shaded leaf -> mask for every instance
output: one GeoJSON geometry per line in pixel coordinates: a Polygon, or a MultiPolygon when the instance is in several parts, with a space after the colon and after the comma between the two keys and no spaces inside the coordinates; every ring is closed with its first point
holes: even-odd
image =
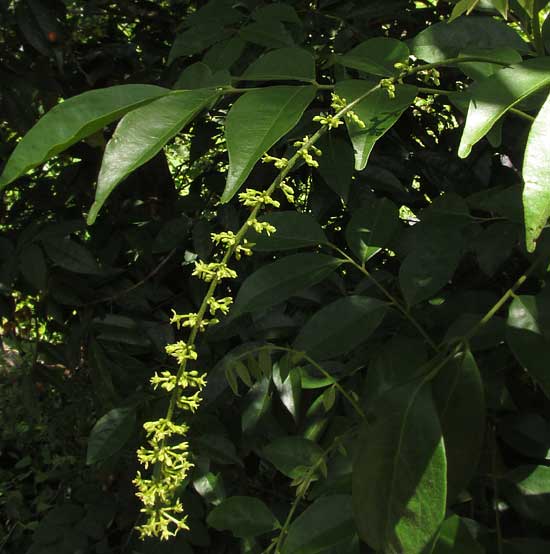
{"type": "Polygon", "coordinates": [[[460,52],[468,48],[481,48],[485,49],[500,48],[512,48],[523,53],[528,52],[528,45],[521,38],[518,33],[503,22],[496,20],[491,17],[476,16],[460,18],[450,23],[444,22],[435,23],[422,31],[408,42],[411,53],[426,62],[433,63],[458,56],[460,52]]]}
{"type": "Polygon", "coordinates": [[[268,507],[260,500],[256,498],[245,496],[232,496],[222,501],[220,505],[215,508],[208,514],[207,521],[208,525],[220,531],[227,530],[237,537],[242,538],[252,537],[267,533],[279,527],[279,523],[268,507]]]}
{"type": "Polygon", "coordinates": [[[550,97],[549,95],[537,116],[531,128],[524,155],[523,168],[524,187],[523,192],[523,204],[525,219],[526,244],[528,252],[533,252],[536,247],[536,242],[550,215],[550,167],[548,161],[550,157],[550,97]]]}
{"type": "Polygon", "coordinates": [[[244,51],[246,44],[240,37],[233,37],[213,45],[206,53],[202,59],[203,63],[210,67],[213,72],[220,70],[230,70],[231,68],[241,56],[244,51]]]}
{"type": "Polygon", "coordinates": [[[429,383],[415,381],[394,389],[379,399],[373,411],[375,420],[364,424],[358,444],[353,465],[352,491],[354,515],[359,535],[370,546],[379,552],[405,552],[409,554],[419,554],[432,543],[445,516],[446,492],[446,463],[444,445],[440,426],[429,383]]]}
{"type": "Polygon", "coordinates": [[[550,339],[547,332],[541,324],[540,318],[547,309],[548,301],[539,306],[541,300],[533,296],[523,295],[516,296],[510,305],[508,314],[506,334],[507,343],[518,361],[531,375],[538,383],[546,395],[550,399],[550,376],[547,361],[550,357],[550,339]]]}
{"type": "Polygon", "coordinates": [[[131,408],[115,408],[110,411],[99,419],[94,426],[89,437],[86,459],[86,463],[89,465],[104,461],[120,450],[131,436],[134,432],[136,419],[135,411],[131,408]]]}
{"type": "Polygon", "coordinates": [[[386,198],[382,198],[354,211],[345,231],[346,239],[349,246],[361,263],[366,262],[388,244],[399,227],[399,212],[394,203],[386,198]]]}
{"type": "Polygon", "coordinates": [[[201,52],[214,44],[231,36],[233,32],[223,28],[221,24],[217,22],[209,22],[195,25],[192,27],[177,35],[168,57],[168,65],[172,64],[176,59],[193,55],[201,52]]]}
{"type": "Polygon", "coordinates": [[[394,67],[394,63],[404,63],[408,60],[409,54],[409,49],[405,43],[393,38],[381,37],[377,37],[366,40],[345,54],[338,57],[338,62],[346,67],[359,70],[371,74],[385,77],[396,75],[400,71],[394,67]]]}
{"type": "Polygon", "coordinates": [[[529,59],[519,64],[516,64],[499,70],[489,77],[471,86],[469,92],[471,98],[467,117],[458,152],[459,157],[464,158],[469,155],[473,146],[484,137],[497,121],[511,108],[522,100],[550,83],[550,57],[529,59]]]}
{"type": "Polygon", "coordinates": [[[298,516],[289,527],[287,538],[284,542],[281,554],[317,554],[353,535],[354,531],[351,497],[347,495],[333,495],[319,498],[298,516]]]}
{"type": "Polygon", "coordinates": [[[432,554],[485,554],[485,550],[473,537],[463,519],[456,515],[453,515],[445,520],[442,524],[437,542],[432,554]]]}
{"type": "Polygon", "coordinates": [[[0,190],[31,169],[40,165],[50,158],[58,154],[83,138],[93,134],[122,116],[129,111],[168,93],[168,89],[150,85],[121,85],[89,91],[66,100],[53,108],[37,122],[18,144],[8,161],[0,178],[0,190]]]}
{"type": "Polygon", "coordinates": [[[279,20],[263,19],[249,24],[242,28],[239,33],[240,38],[248,42],[268,48],[280,48],[288,46],[292,46],[294,42],[291,35],[284,25],[279,20]]]}
{"type": "Polygon", "coordinates": [[[276,232],[268,236],[264,233],[259,234],[253,231],[250,232],[250,240],[255,244],[254,251],[279,251],[318,245],[328,242],[321,227],[311,215],[293,211],[277,211],[258,218],[262,222],[268,222],[276,228],[276,232]]]}
{"type": "Polygon", "coordinates": [[[47,268],[45,258],[42,250],[37,244],[30,244],[19,254],[19,265],[22,274],[29,283],[38,290],[45,290],[47,283],[47,268]]]}
{"type": "Polygon", "coordinates": [[[221,200],[227,202],[234,196],[246,179],[261,156],[296,125],[305,110],[315,96],[315,87],[300,87],[278,86],[265,88],[248,92],[243,95],[234,103],[227,116],[225,130],[230,165],[225,189],[221,200]]]}
{"type": "Polygon", "coordinates": [[[444,438],[447,461],[447,502],[452,503],[463,489],[467,487],[475,473],[483,445],[485,426],[485,404],[483,383],[476,363],[471,351],[467,350],[440,370],[433,383],[433,393],[444,438]]]}
{"type": "Polygon", "coordinates": [[[232,313],[234,316],[248,312],[264,310],[283,301],[306,288],[326,279],[343,261],[323,254],[311,253],[291,255],[263,266],[247,278],[239,289],[232,313]]]}
{"type": "Polygon", "coordinates": [[[323,450],[313,441],[297,436],[285,436],[277,439],[266,446],[263,450],[263,456],[276,467],[278,471],[293,479],[304,477],[310,468],[318,464],[324,464],[323,459],[323,450]]]}
{"type": "Polygon", "coordinates": [[[318,161],[319,165],[318,170],[324,180],[331,189],[342,198],[343,202],[347,202],[353,174],[354,151],[348,141],[343,139],[333,133],[327,133],[319,140],[317,145],[321,149],[322,153],[318,161]]]}
{"type": "Polygon", "coordinates": [[[87,218],[88,224],[92,224],[105,201],[118,184],[136,169],[154,157],[168,141],[181,131],[183,127],[191,122],[196,115],[215,100],[219,93],[207,88],[194,91],[176,91],[147,105],[132,111],[120,120],[112,137],[106,146],[98,179],[94,203],[91,208],[87,218]]]}
{"type": "Polygon", "coordinates": [[[332,358],[348,353],[370,336],[382,321],[386,311],[386,304],[378,299],[360,296],[349,296],[332,302],[313,315],[302,328],[293,345],[294,349],[304,351],[312,357],[320,360],[328,358],[332,358]]]}
{"type": "Polygon", "coordinates": [[[44,241],[43,245],[48,256],[52,261],[62,268],[74,273],[89,274],[91,275],[100,273],[101,270],[95,258],[91,252],[83,246],[69,239],[62,239],[55,241],[44,241]]]}
{"type": "Polygon", "coordinates": [[[244,80],[254,80],[258,81],[271,80],[290,80],[315,81],[315,61],[313,55],[308,51],[301,48],[290,47],[275,50],[268,52],[252,63],[239,79],[244,80]]]}
{"type": "MultiPolygon", "coordinates": [[[[346,119],[346,123],[355,153],[355,170],[364,170],[371,152],[377,140],[393,126],[405,109],[409,107],[416,97],[417,89],[410,85],[396,85],[395,98],[390,98],[385,90],[377,89],[352,109],[366,125],[364,129],[355,123],[346,119]]],[[[337,82],[335,92],[349,103],[369,91],[376,83],[363,80],[350,80],[337,82]]]]}

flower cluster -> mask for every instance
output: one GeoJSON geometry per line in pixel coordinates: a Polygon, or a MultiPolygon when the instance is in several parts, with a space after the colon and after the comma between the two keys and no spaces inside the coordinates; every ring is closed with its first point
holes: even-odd
{"type": "Polygon", "coordinates": [[[287,167],[288,165],[288,159],[283,157],[284,158],[279,158],[271,156],[267,154],[265,154],[262,158],[262,162],[265,163],[273,163],[276,168],[279,169],[283,169],[287,167]]]}
{"type": "Polygon", "coordinates": [[[381,79],[379,84],[382,89],[386,90],[387,93],[390,99],[394,99],[396,96],[396,88],[394,80],[389,78],[385,78],[387,79],[381,79]]]}
{"type": "Polygon", "coordinates": [[[294,146],[299,148],[297,152],[304,160],[307,165],[317,168],[319,165],[317,161],[312,156],[311,152],[317,156],[322,156],[322,151],[318,148],[313,145],[308,145],[310,138],[306,135],[303,140],[294,142],[294,146]]]}
{"type": "Polygon", "coordinates": [[[340,118],[335,115],[326,114],[322,112],[320,115],[313,117],[313,121],[319,122],[323,125],[328,127],[330,129],[336,128],[343,124],[343,122],[340,118]]]}
{"type": "Polygon", "coordinates": [[[267,191],[260,191],[253,189],[246,189],[246,191],[239,194],[239,199],[241,203],[245,206],[254,208],[259,207],[270,205],[276,208],[280,207],[280,202],[272,198],[267,191]]]}
{"type": "Polygon", "coordinates": [[[231,230],[218,233],[212,233],[211,238],[216,245],[222,244],[227,248],[234,247],[234,254],[236,259],[239,260],[243,255],[248,256],[252,256],[252,248],[255,244],[250,242],[246,239],[242,239],[238,243],[237,237],[231,230]]]}
{"type": "MultiPolygon", "coordinates": [[[[331,106],[337,113],[346,107],[348,103],[346,99],[341,97],[334,93],[331,93],[331,106]]],[[[353,110],[348,110],[344,116],[348,121],[356,124],[359,128],[364,129],[366,126],[364,122],[360,118],[353,110]]]]}
{"type": "Polygon", "coordinates": [[[237,277],[237,273],[222,262],[216,262],[206,263],[202,261],[197,261],[195,264],[195,268],[192,275],[196,276],[206,282],[212,282],[215,278],[218,282],[223,279],[233,279],[237,277]]]}
{"type": "MultiPolygon", "coordinates": [[[[146,517],[145,523],[137,527],[141,537],[159,537],[164,541],[175,535],[179,530],[188,529],[186,518],[179,515],[183,512],[183,507],[177,495],[193,464],[189,461],[188,443],[185,439],[188,429],[187,424],[177,424],[169,417],[147,422],[143,425],[147,438],[147,445],[139,449],[137,453],[138,460],[146,470],[151,466],[155,467],[151,478],[145,478],[139,471],[133,482],[137,489],[136,494],[143,504],[141,511],[146,517]]],[[[200,375],[198,371],[185,369],[187,362],[196,360],[197,355],[193,347],[182,341],[166,346],[166,352],[177,360],[180,367],[177,376],[167,370],[154,374],[150,381],[154,389],[160,388],[175,393],[176,404],[183,410],[196,411],[201,400],[200,395],[206,383],[204,375],[200,375]],[[192,394],[187,391],[194,388],[192,394]]]]}

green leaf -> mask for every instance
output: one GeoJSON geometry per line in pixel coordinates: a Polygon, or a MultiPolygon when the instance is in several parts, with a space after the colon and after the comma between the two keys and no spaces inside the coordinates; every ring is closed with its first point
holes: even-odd
{"type": "Polygon", "coordinates": [[[550,467],[533,465],[527,465],[525,466],[520,466],[506,474],[503,480],[503,494],[516,510],[524,517],[531,520],[537,521],[545,525],[550,525],[550,467]]]}
{"type": "Polygon", "coordinates": [[[317,464],[323,464],[323,451],[315,442],[301,437],[293,436],[285,436],[277,439],[266,446],[263,450],[263,456],[276,467],[278,471],[293,479],[303,478],[309,469],[317,464]]]}
{"type": "Polygon", "coordinates": [[[483,445],[485,426],[485,408],[484,389],[479,370],[470,350],[466,350],[463,354],[459,355],[440,370],[433,383],[433,393],[443,433],[447,460],[447,502],[452,503],[463,489],[467,487],[475,473],[483,445]]]}
{"type": "Polygon", "coordinates": [[[235,536],[241,538],[248,538],[267,533],[281,526],[268,507],[260,500],[254,497],[242,496],[234,496],[223,500],[221,504],[212,510],[207,517],[207,524],[212,527],[220,531],[228,530],[235,536]]]}
{"type": "Polygon", "coordinates": [[[0,190],[25,173],[68,148],[83,138],[93,134],[131,110],[166,94],[170,90],[151,85],[122,85],[89,91],[66,100],[56,106],[40,119],[18,144],[8,161],[0,178],[0,190]]]}
{"type": "Polygon", "coordinates": [[[509,0],[491,0],[491,2],[496,10],[502,15],[502,17],[506,19],[508,17],[509,5],[509,0]]]}
{"type": "Polygon", "coordinates": [[[261,20],[249,24],[242,28],[239,33],[240,38],[248,42],[268,48],[281,48],[294,45],[294,41],[289,32],[281,22],[275,20],[262,18],[261,20]]]}
{"type": "Polygon", "coordinates": [[[550,97],[549,95],[531,127],[524,156],[523,169],[524,188],[523,193],[523,203],[525,218],[526,243],[528,252],[533,252],[536,247],[536,242],[550,215],[550,167],[548,163],[550,156],[550,97]]]}
{"type": "Polygon", "coordinates": [[[107,145],[104,153],[96,190],[95,199],[87,218],[88,225],[94,223],[100,209],[115,187],[132,172],[155,156],[163,146],[193,120],[193,118],[216,99],[219,93],[209,89],[201,89],[194,91],[177,91],[130,112],[122,118],[107,145]]]}
{"type": "Polygon", "coordinates": [[[413,55],[430,63],[434,63],[458,56],[460,52],[468,48],[481,48],[485,49],[500,48],[512,48],[522,53],[526,53],[529,49],[528,45],[521,38],[518,33],[503,22],[496,20],[491,17],[475,16],[477,17],[462,17],[450,23],[442,22],[434,24],[422,31],[409,42],[409,47],[413,55]]]}
{"type": "Polygon", "coordinates": [[[297,422],[300,414],[300,404],[302,387],[301,384],[301,376],[298,368],[291,369],[285,368],[285,360],[288,361],[288,357],[283,357],[274,365],[273,372],[273,382],[278,392],[280,401],[297,422]]]}
{"type": "Polygon", "coordinates": [[[318,170],[323,179],[332,190],[341,197],[344,202],[347,202],[353,174],[354,151],[348,141],[343,139],[334,133],[327,133],[318,142],[318,146],[323,153],[318,160],[319,165],[318,170]]]}
{"type": "Polygon", "coordinates": [[[514,298],[509,308],[506,333],[507,342],[514,355],[519,362],[531,375],[538,383],[548,398],[550,398],[550,376],[547,362],[550,357],[550,339],[547,328],[541,326],[541,320],[548,309],[548,301],[544,302],[540,297],[522,295],[514,298]]]}
{"type": "Polygon", "coordinates": [[[381,322],[386,312],[386,304],[378,299],[361,296],[350,296],[336,300],[320,310],[304,325],[294,343],[293,348],[297,350],[304,351],[313,358],[320,360],[331,358],[348,353],[368,338],[381,322]]]}
{"type": "Polygon", "coordinates": [[[223,29],[222,25],[216,22],[209,22],[196,25],[186,30],[182,33],[178,34],[170,51],[167,61],[168,65],[172,64],[176,59],[193,55],[201,52],[214,44],[231,36],[233,32],[227,29],[223,29]]]}
{"type": "Polygon", "coordinates": [[[338,63],[346,67],[359,70],[366,73],[384,77],[393,76],[399,73],[399,70],[394,67],[394,63],[404,63],[408,60],[409,54],[409,49],[405,43],[393,38],[381,37],[377,37],[366,40],[345,54],[338,57],[338,63]]]}
{"type": "Polygon", "coordinates": [[[239,79],[255,81],[283,80],[315,81],[315,60],[312,54],[308,51],[301,48],[292,47],[275,50],[268,52],[252,63],[239,79]]]}
{"type": "Polygon", "coordinates": [[[229,86],[231,85],[231,76],[227,70],[223,69],[217,71],[213,73],[211,68],[203,62],[198,62],[187,67],[180,75],[180,76],[172,88],[176,89],[193,90],[229,86]]]}
{"type": "MultiPolygon", "coordinates": [[[[365,168],[370,154],[377,140],[392,127],[404,111],[415,99],[417,91],[416,87],[409,85],[396,85],[395,98],[390,98],[385,90],[377,89],[352,109],[366,125],[364,129],[355,123],[346,119],[347,128],[355,151],[355,170],[361,170],[365,168]]],[[[371,81],[359,80],[349,80],[337,82],[335,92],[349,103],[370,90],[376,83],[371,81]]]]}
{"type": "Polygon", "coordinates": [[[526,12],[529,17],[533,17],[533,12],[534,8],[535,0],[517,0],[517,2],[526,12]]]}
{"type": "Polygon", "coordinates": [[[251,431],[258,423],[271,406],[270,379],[265,377],[253,386],[248,392],[245,397],[245,406],[242,411],[241,422],[242,431],[246,433],[251,431]]]}
{"type": "Polygon", "coordinates": [[[294,211],[277,211],[258,218],[262,222],[267,222],[276,228],[276,232],[269,236],[264,233],[259,234],[253,231],[250,232],[250,240],[255,244],[254,251],[277,251],[288,250],[310,246],[315,246],[326,243],[327,239],[321,227],[311,215],[306,214],[294,211]]]}
{"type": "Polygon", "coordinates": [[[458,229],[441,227],[439,234],[432,234],[423,238],[404,260],[399,269],[399,281],[402,292],[407,304],[411,306],[434,295],[450,281],[460,260],[463,237],[458,229]]]}
{"type": "Polygon", "coordinates": [[[303,113],[315,96],[315,87],[308,87],[276,86],[248,92],[243,95],[233,104],[226,118],[225,133],[229,158],[229,170],[225,189],[222,198],[223,203],[229,201],[237,192],[249,175],[254,166],[261,157],[267,151],[297,124],[303,113]]]}
{"type": "Polygon", "coordinates": [[[294,520],[289,528],[287,537],[281,550],[281,554],[317,554],[353,535],[354,529],[351,502],[351,497],[347,495],[332,495],[319,498],[294,520]]]}
{"type": "Polygon", "coordinates": [[[484,137],[497,121],[511,108],[522,100],[550,83],[550,57],[528,59],[521,63],[499,70],[489,77],[473,85],[469,90],[471,98],[466,122],[458,152],[459,157],[464,158],[469,155],[473,146],[484,137]]]}
{"type": "Polygon", "coordinates": [[[394,203],[386,198],[376,199],[373,203],[355,210],[345,230],[346,239],[350,248],[362,264],[369,260],[383,248],[387,246],[399,227],[399,212],[394,203]]]}
{"type": "Polygon", "coordinates": [[[375,550],[381,552],[405,552],[409,554],[419,554],[432,543],[445,516],[446,492],[446,462],[444,445],[440,426],[429,383],[415,381],[394,389],[379,399],[374,408],[374,422],[364,423],[353,464],[352,490],[354,515],[360,537],[375,550]]]}
{"type": "Polygon", "coordinates": [[[66,270],[74,273],[87,274],[91,275],[95,274],[99,274],[101,270],[93,254],[87,249],[81,245],[69,239],[55,240],[57,241],[49,240],[43,243],[46,253],[51,260],[59,266],[66,270]]]}
{"type": "Polygon", "coordinates": [[[473,537],[463,519],[456,515],[453,515],[445,520],[441,527],[439,535],[433,554],[485,554],[485,550],[473,537]]]}
{"type": "Polygon", "coordinates": [[[136,419],[135,411],[131,408],[115,408],[108,412],[97,421],[92,430],[89,438],[86,459],[86,464],[91,465],[103,461],[110,457],[121,449],[134,432],[136,419]]]}
{"type": "Polygon", "coordinates": [[[233,315],[262,311],[281,302],[328,277],[343,261],[327,255],[314,253],[304,253],[291,255],[263,266],[247,278],[239,289],[233,311],[233,315]]]}

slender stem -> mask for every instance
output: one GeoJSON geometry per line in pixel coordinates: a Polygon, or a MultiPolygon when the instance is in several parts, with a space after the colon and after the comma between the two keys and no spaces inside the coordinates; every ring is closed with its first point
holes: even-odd
{"type": "Polygon", "coordinates": [[[363,265],[361,265],[335,245],[331,243],[326,244],[335,250],[345,257],[346,261],[351,264],[368,278],[388,299],[418,331],[433,350],[437,352],[438,348],[436,344],[421,325],[412,315],[409,310],[376,279],[372,275],[363,265]]]}
{"type": "MultiPolygon", "coordinates": [[[[295,512],[307,492],[308,486],[303,486],[299,491],[295,498],[276,540],[261,554],[267,554],[274,549],[274,554],[278,554],[283,542],[286,537],[287,533],[295,512]]],[[[323,453],[315,463],[309,468],[304,477],[303,482],[307,482],[309,484],[319,466],[324,462],[326,457],[334,450],[340,446],[343,438],[352,432],[355,432],[355,428],[353,427],[343,434],[335,438],[333,442],[323,453]]]]}
{"type": "Polygon", "coordinates": [[[329,379],[336,388],[351,405],[357,413],[362,419],[366,419],[366,415],[359,404],[357,402],[340,384],[337,380],[320,365],[303,351],[299,351],[288,347],[268,344],[253,348],[235,357],[235,359],[245,358],[248,354],[264,350],[275,351],[281,351],[298,354],[305,360],[322,374],[325,378],[329,379]]]}
{"type": "MultiPolygon", "coordinates": [[[[438,95],[444,95],[448,96],[450,95],[459,93],[459,91],[453,91],[433,88],[427,87],[418,87],[418,92],[420,93],[438,95]]],[[[535,119],[535,117],[531,115],[516,108],[511,107],[508,111],[513,114],[532,123],[535,119]]]]}
{"type": "Polygon", "coordinates": [[[490,423],[491,434],[490,446],[491,450],[491,472],[492,476],[494,497],[493,498],[493,502],[495,518],[495,523],[497,539],[497,544],[498,554],[503,554],[503,541],[498,501],[499,503],[499,497],[498,480],[496,474],[496,457],[497,451],[496,432],[494,424],[490,423]]]}

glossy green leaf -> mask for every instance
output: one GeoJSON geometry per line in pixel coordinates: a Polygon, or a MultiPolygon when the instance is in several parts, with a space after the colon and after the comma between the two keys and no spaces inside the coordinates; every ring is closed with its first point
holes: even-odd
{"type": "Polygon", "coordinates": [[[219,505],[226,496],[224,484],[222,475],[209,472],[193,480],[193,487],[198,494],[203,498],[205,502],[209,503],[215,506],[219,505]]]}
{"type": "Polygon", "coordinates": [[[517,32],[501,21],[496,20],[491,17],[475,16],[459,18],[451,23],[441,22],[431,25],[414,37],[409,43],[409,47],[413,55],[427,62],[432,63],[455,57],[462,51],[468,48],[479,48],[488,49],[505,47],[514,49],[524,53],[528,51],[528,45],[520,37],[517,32]]]}
{"type": "Polygon", "coordinates": [[[263,450],[263,456],[276,467],[278,471],[293,479],[304,477],[310,468],[319,464],[323,464],[323,450],[313,441],[297,436],[285,436],[277,439],[266,446],[263,450]]]}
{"type": "Polygon", "coordinates": [[[370,546],[378,552],[405,552],[409,554],[420,554],[433,542],[445,515],[446,495],[446,457],[440,424],[429,384],[415,381],[394,389],[379,399],[373,409],[372,420],[364,424],[357,446],[353,466],[352,490],[354,515],[359,535],[370,546]]]}
{"type": "Polygon", "coordinates": [[[399,271],[399,284],[407,304],[411,306],[434,295],[450,281],[458,265],[462,254],[461,250],[463,238],[458,229],[441,227],[438,234],[432,234],[422,238],[416,246],[407,256],[401,265],[399,271]]]}
{"type": "Polygon", "coordinates": [[[162,147],[196,117],[200,112],[217,98],[218,93],[210,89],[200,89],[195,91],[178,91],[150,103],[127,114],[119,123],[112,137],[106,146],[98,179],[94,203],[91,208],[87,218],[88,224],[92,224],[105,201],[118,184],[139,167],[154,157],[162,147]]]}
{"type": "Polygon", "coordinates": [[[241,417],[241,424],[242,430],[246,433],[252,431],[261,419],[264,414],[269,410],[271,404],[270,381],[269,377],[264,377],[251,388],[246,395],[244,401],[244,406],[241,417]]]}
{"type": "Polygon", "coordinates": [[[261,311],[284,301],[291,296],[300,292],[306,288],[318,283],[330,275],[343,261],[324,254],[309,253],[291,255],[263,266],[247,278],[239,289],[233,310],[233,315],[261,311]]]}
{"type": "Polygon", "coordinates": [[[546,86],[550,83],[550,57],[533,58],[500,70],[489,77],[473,85],[469,90],[471,98],[466,122],[458,152],[459,157],[465,158],[469,155],[473,146],[486,135],[493,126],[507,111],[529,95],[546,86]]]}
{"type": "Polygon", "coordinates": [[[509,0],[491,0],[491,2],[494,7],[502,16],[502,17],[506,18],[508,17],[509,5],[509,0]]]}
{"type": "Polygon", "coordinates": [[[293,46],[294,42],[290,33],[280,21],[262,18],[261,20],[251,23],[240,30],[239,35],[242,40],[268,48],[280,48],[288,46],[293,46]]]}
{"type": "Polygon", "coordinates": [[[548,330],[542,327],[541,320],[548,308],[548,302],[543,302],[535,296],[522,295],[514,298],[509,308],[506,333],[507,342],[514,355],[519,362],[539,384],[546,396],[550,398],[550,375],[547,362],[550,357],[550,339],[548,335],[548,330]]]}
{"type": "MultiPolygon", "coordinates": [[[[510,65],[522,62],[522,57],[517,51],[511,48],[504,47],[490,50],[483,49],[471,48],[461,51],[460,56],[480,56],[493,59],[510,65]]],[[[482,62],[464,62],[457,66],[469,77],[474,80],[480,80],[490,76],[502,68],[502,64],[482,62]]]]}
{"type": "MultiPolygon", "coordinates": [[[[417,89],[410,85],[396,85],[395,98],[390,98],[385,90],[376,90],[352,109],[365,124],[365,128],[361,128],[356,123],[346,120],[348,130],[355,152],[355,170],[361,170],[365,168],[370,154],[377,140],[393,126],[405,109],[409,107],[416,97],[417,89]]],[[[350,80],[337,83],[335,92],[349,102],[353,101],[371,89],[376,83],[371,81],[359,80],[350,80]]]]}
{"type": "Polygon", "coordinates": [[[323,153],[318,159],[319,166],[318,171],[323,179],[332,190],[341,197],[344,202],[347,202],[354,169],[354,152],[348,140],[346,140],[333,133],[327,133],[318,141],[317,145],[323,153]]]}
{"type": "Polygon", "coordinates": [[[475,473],[482,449],[485,430],[485,408],[484,389],[479,370],[471,352],[467,350],[440,370],[433,383],[433,393],[444,437],[447,462],[447,502],[452,503],[463,489],[467,487],[475,473]]]}
{"type": "Polygon", "coordinates": [[[221,200],[227,202],[235,195],[248,176],[259,159],[268,150],[297,124],[303,113],[315,96],[315,87],[306,87],[276,86],[248,92],[243,95],[234,103],[227,116],[225,128],[225,133],[229,158],[229,170],[225,189],[221,200]]]}
{"type": "Polygon", "coordinates": [[[526,12],[529,17],[533,16],[534,5],[536,0],[517,0],[517,2],[526,12]]]}
{"type": "Polygon", "coordinates": [[[67,239],[53,240],[44,241],[44,248],[49,258],[60,267],[68,271],[75,273],[92,275],[100,273],[101,270],[93,254],[83,246],[73,240],[67,239]]]}
{"type": "Polygon", "coordinates": [[[459,0],[454,6],[448,21],[450,23],[459,17],[464,14],[468,15],[476,7],[480,0],[459,0]]]}
{"type": "Polygon", "coordinates": [[[288,80],[311,81],[315,81],[315,60],[312,54],[308,51],[301,48],[292,47],[275,50],[268,52],[252,63],[240,78],[242,80],[258,81],[279,80],[288,80]]]}
{"type": "Polygon", "coordinates": [[[351,497],[347,495],[333,495],[319,498],[298,516],[290,526],[287,537],[281,550],[281,554],[317,554],[353,535],[354,531],[351,502],[351,497]]]}
{"type": "Polygon", "coordinates": [[[485,554],[484,548],[475,540],[463,519],[456,515],[453,515],[445,520],[442,524],[437,542],[432,554],[485,554]]]}
{"type": "Polygon", "coordinates": [[[409,54],[409,49],[405,43],[393,38],[381,37],[377,37],[366,40],[345,54],[338,57],[338,63],[346,67],[359,70],[369,74],[377,75],[383,77],[392,76],[400,72],[394,66],[395,63],[404,63],[408,60],[409,54]]]}
{"type": "Polygon", "coordinates": [[[257,219],[263,222],[268,222],[276,228],[276,232],[268,236],[264,233],[259,234],[253,231],[250,232],[250,240],[255,244],[254,251],[279,251],[305,247],[310,246],[316,246],[327,242],[327,239],[321,227],[311,215],[293,211],[276,211],[257,219]]]}
{"type": "Polygon", "coordinates": [[[219,23],[210,22],[199,24],[192,27],[177,35],[168,57],[168,65],[172,64],[176,59],[193,55],[201,52],[216,43],[228,38],[233,34],[232,31],[225,29],[219,23]]]}
{"type": "Polygon", "coordinates": [[[281,402],[296,421],[299,419],[301,402],[302,384],[299,368],[289,369],[285,367],[285,362],[288,358],[283,357],[274,365],[273,372],[273,382],[278,393],[281,402]]]}
{"type": "Polygon", "coordinates": [[[136,415],[134,410],[130,408],[115,408],[108,412],[98,420],[91,431],[88,443],[86,459],[86,463],[89,465],[104,461],[120,450],[132,435],[135,429],[136,415]]]}
{"type": "Polygon", "coordinates": [[[360,296],[349,296],[337,300],[327,305],[311,317],[302,328],[294,343],[293,348],[300,351],[304,351],[310,356],[319,360],[331,358],[348,353],[367,338],[380,324],[386,312],[386,304],[378,299],[360,296]]]}
{"type": "Polygon", "coordinates": [[[502,490],[505,497],[520,514],[526,518],[532,520],[539,522],[545,525],[550,525],[550,467],[539,465],[527,465],[520,466],[506,474],[503,480],[503,486],[502,490]]]}
{"type": "Polygon", "coordinates": [[[201,61],[186,67],[172,88],[176,89],[191,90],[230,86],[232,78],[229,72],[225,69],[221,69],[213,73],[212,69],[201,61]]]}
{"type": "Polygon", "coordinates": [[[345,231],[347,243],[360,262],[364,263],[375,255],[383,248],[387,246],[399,227],[399,213],[397,207],[392,201],[386,198],[382,198],[354,211],[345,231]]]}
{"type": "Polygon", "coordinates": [[[18,144],[8,161],[0,178],[0,190],[23,174],[63,151],[83,138],[93,134],[130,111],[157,98],[167,94],[169,90],[151,85],[121,85],[89,91],[66,100],[56,106],[40,119],[18,144]]]}
{"type": "Polygon", "coordinates": [[[532,253],[535,249],[537,240],[550,215],[550,166],[548,162],[550,158],[550,95],[537,116],[531,128],[524,155],[523,168],[524,187],[523,192],[523,203],[525,218],[525,229],[527,250],[532,253]]]}
{"type": "Polygon", "coordinates": [[[207,517],[207,521],[208,525],[220,531],[226,530],[231,532],[235,536],[241,538],[253,537],[267,533],[279,527],[280,524],[265,503],[258,499],[253,497],[243,496],[233,496],[223,500],[221,504],[212,510],[207,517]]]}

